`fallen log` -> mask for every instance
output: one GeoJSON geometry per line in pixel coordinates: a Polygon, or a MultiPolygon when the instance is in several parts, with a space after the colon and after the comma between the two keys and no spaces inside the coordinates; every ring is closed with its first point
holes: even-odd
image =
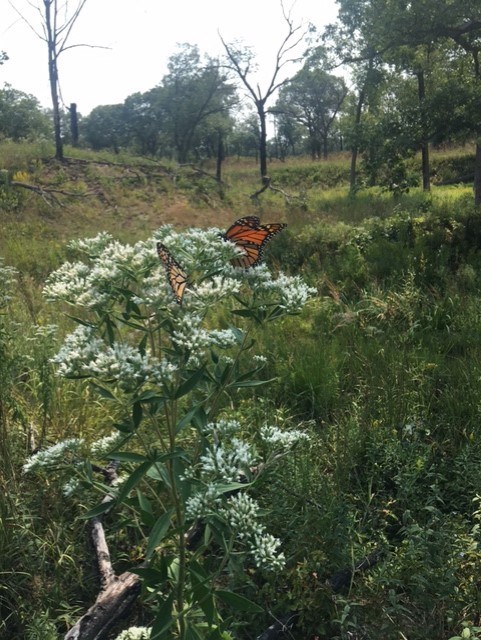
{"type": "MultiPolygon", "coordinates": [[[[100,576],[100,591],[94,603],[88,610],[64,636],[64,640],[102,640],[106,639],[110,630],[116,626],[120,620],[127,616],[141,590],[140,576],[127,571],[117,576],[112,566],[107,542],[101,516],[92,518],[91,525],[91,538],[100,576]]],[[[104,474],[108,484],[113,484],[117,477],[116,471],[118,463],[114,461],[105,469],[96,469],[104,474]]],[[[102,503],[113,501],[112,495],[106,495],[102,503]]]]}

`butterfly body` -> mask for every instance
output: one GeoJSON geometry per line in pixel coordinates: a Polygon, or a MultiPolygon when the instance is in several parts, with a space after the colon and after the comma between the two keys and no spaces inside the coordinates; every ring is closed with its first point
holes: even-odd
{"type": "Polygon", "coordinates": [[[285,223],[276,223],[261,225],[260,220],[257,216],[245,216],[235,221],[222,236],[224,240],[232,242],[237,246],[243,250],[245,255],[241,255],[232,259],[231,264],[236,267],[247,269],[256,266],[261,262],[265,246],[269,240],[287,226],[285,223]]]}
{"type": "Polygon", "coordinates": [[[165,268],[168,281],[173,292],[175,300],[178,304],[182,303],[184,292],[187,285],[187,275],[181,266],[170,253],[163,243],[157,241],[157,253],[165,268]]]}

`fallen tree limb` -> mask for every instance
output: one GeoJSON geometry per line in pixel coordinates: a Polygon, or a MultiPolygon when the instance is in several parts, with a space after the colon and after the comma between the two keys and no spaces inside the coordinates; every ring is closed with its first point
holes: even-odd
{"type": "MultiPolygon", "coordinates": [[[[111,629],[115,627],[121,619],[127,616],[141,589],[139,576],[127,571],[117,576],[112,566],[107,542],[103,525],[100,517],[94,517],[91,522],[91,538],[97,562],[100,578],[100,591],[94,603],[88,610],[66,634],[63,640],[104,640],[111,629]]],[[[114,460],[106,469],[99,469],[104,475],[108,484],[112,484],[117,476],[116,471],[118,464],[114,460]]],[[[113,497],[108,495],[104,498],[103,503],[112,501],[113,497]]]]}
{"type": "Polygon", "coordinates": [[[77,198],[83,198],[98,195],[94,192],[85,192],[83,193],[66,191],[50,187],[46,187],[38,185],[34,185],[19,181],[10,181],[9,186],[18,187],[26,189],[34,192],[41,196],[50,206],[53,202],[58,205],[61,205],[60,200],[55,196],[60,195],[77,198]]]}

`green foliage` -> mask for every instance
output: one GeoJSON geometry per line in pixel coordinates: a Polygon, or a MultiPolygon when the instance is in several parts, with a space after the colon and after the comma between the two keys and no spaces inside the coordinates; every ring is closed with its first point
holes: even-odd
{"type": "MultiPolygon", "coordinates": [[[[248,489],[270,530],[282,539],[286,565],[283,571],[257,573],[235,553],[219,573],[223,546],[231,538],[219,522],[201,544],[207,555],[192,560],[186,579],[186,595],[198,604],[189,611],[186,634],[210,619],[213,632],[241,639],[255,636],[286,612],[298,611],[297,637],[364,638],[374,640],[478,637],[481,569],[479,515],[481,476],[480,385],[481,219],[471,202],[470,188],[435,188],[429,197],[414,190],[395,201],[390,195],[371,188],[349,199],[346,188],[322,192],[310,180],[316,171],[335,172],[330,163],[288,163],[276,167],[293,188],[309,187],[304,211],[287,206],[289,227],[270,244],[265,259],[282,270],[301,275],[319,291],[303,314],[251,329],[252,349],[268,358],[261,375],[242,379],[219,397],[219,412],[241,422],[241,437],[264,456],[267,450],[260,434],[267,422],[287,431],[295,423],[311,438],[264,472],[248,489]],[[380,552],[372,566],[349,575],[352,568],[375,550],[380,552]],[[348,576],[342,590],[332,590],[332,580],[340,572],[348,576]],[[216,608],[226,630],[214,630],[216,608]],[[213,590],[206,586],[206,576],[218,576],[213,590]],[[269,385],[255,386],[263,379],[272,379],[269,385]]],[[[30,196],[13,211],[2,211],[2,250],[21,273],[2,276],[10,298],[0,310],[0,399],[6,426],[1,440],[0,483],[5,500],[0,501],[0,637],[51,638],[62,633],[93,603],[98,581],[89,559],[84,522],[78,515],[100,503],[99,484],[81,461],[89,457],[100,466],[106,462],[92,455],[92,445],[116,424],[127,432],[144,433],[149,446],[155,437],[148,423],[154,414],[156,398],[147,394],[124,403],[110,380],[97,381],[97,388],[55,377],[50,359],[58,349],[57,339],[72,331],[72,322],[41,301],[40,291],[46,272],[75,257],[71,249],[60,248],[60,239],[93,229],[99,222],[96,200],[80,206],[71,201],[62,209],[38,209],[30,196]],[[72,437],[84,440],[81,449],[55,469],[35,477],[22,474],[32,429],[36,446],[72,437]],[[75,474],[83,494],[64,495],[65,483],[75,474]],[[51,322],[60,324],[58,338],[46,328],[51,322]]],[[[169,494],[164,475],[157,473],[141,444],[132,438],[116,455],[131,478],[113,512],[104,515],[116,571],[134,567],[145,552],[152,563],[143,577],[152,589],[175,583],[175,516],[159,507],[169,494]]],[[[116,206],[115,224],[126,223],[125,236],[145,237],[146,213],[137,215],[140,195],[157,217],[181,194],[202,195],[217,207],[206,225],[254,211],[246,195],[254,182],[255,164],[238,163],[229,167],[229,199],[235,210],[219,208],[215,188],[183,171],[176,185],[154,196],[151,183],[132,180],[121,196],[117,177],[104,167],[101,185],[116,206]]],[[[179,443],[189,453],[203,421],[189,398],[200,398],[199,386],[221,384],[224,368],[216,354],[206,365],[213,377],[207,381],[188,367],[177,392],[179,443]]],[[[125,337],[149,316],[138,313],[126,287],[117,289],[126,313],[117,313],[105,335],[120,330],[125,337]]],[[[32,147],[0,146],[8,171],[42,171],[32,160],[32,147]]],[[[432,157],[439,176],[458,176],[471,165],[453,151],[432,157]]],[[[166,592],[158,599],[141,598],[139,622],[151,621],[157,608],[176,616],[166,592]]],[[[278,221],[279,193],[266,193],[258,206],[265,221],[278,221]]],[[[177,258],[188,263],[196,285],[203,258],[178,246],[177,258]]],[[[230,307],[209,308],[207,328],[227,325],[230,307]]],[[[162,302],[152,312],[181,316],[181,310],[162,302]]],[[[238,373],[253,364],[248,349],[238,359],[238,373]]],[[[59,178],[68,188],[73,175],[67,164],[59,178]]],[[[184,199],[179,225],[193,215],[184,199]]],[[[205,205],[194,212],[202,221],[209,210],[205,205]]],[[[100,172],[90,166],[90,179],[98,181],[100,172]]],[[[108,225],[109,208],[104,206],[102,225],[108,225]]],[[[155,253],[148,269],[160,268],[155,253]]],[[[169,460],[156,460],[158,468],[168,468],[169,460]]],[[[250,309],[251,316],[261,319],[261,310],[250,309]]],[[[164,340],[173,326],[162,328],[164,340]]],[[[167,296],[164,272],[159,272],[167,296]]],[[[135,284],[137,294],[145,274],[135,284]]]]}
{"type": "Polygon", "coordinates": [[[49,119],[42,110],[38,101],[34,96],[26,94],[13,88],[9,85],[5,85],[0,91],[0,137],[18,141],[24,139],[31,139],[44,137],[48,136],[50,129],[49,119]]]}

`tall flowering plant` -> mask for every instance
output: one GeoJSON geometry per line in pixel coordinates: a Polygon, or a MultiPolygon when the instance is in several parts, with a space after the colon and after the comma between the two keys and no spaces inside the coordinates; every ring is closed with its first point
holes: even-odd
{"type": "MultiPolygon", "coordinates": [[[[267,531],[257,501],[248,493],[261,472],[306,436],[301,430],[286,431],[267,423],[256,436],[258,444],[245,437],[246,427],[230,417],[226,409],[240,389],[264,384],[259,375],[263,365],[262,354],[250,355],[254,347],[252,327],[298,312],[314,292],[297,277],[273,276],[264,265],[246,270],[231,267],[231,262],[242,250],[224,240],[216,229],[176,232],[167,226],[158,230],[151,239],[130,246],[121,244],[106,233],[71,244],[83,259],[66,263],[47,279],[45,297],[73,308],[77,327],[66,339],[54,359],[61,377],[89,379],[104,400],[116,405],[116,433],[91,447],[91,457],[108,456],[130,471],[112,490],[115,499],[91,510],[91,516],[126,502],[146,535],[145,558],[148,568],[139,569],[157,613],[151,631],[151,638],[229,638],[219,611],[229,606],[246,611],[260,611],[258,606],[228,589],[230,568],[241,560],[264,570],[281,569],[285,561],[280,542],[267,531]],[[160,241],[189,275],[181,306],[176,302],[155,246],[160,241]]],[[[75,490],[71,479],[65,491],[75,490]]],[[[37,463],[32,459],[26,467],[31,468],[37,463]]]]}

